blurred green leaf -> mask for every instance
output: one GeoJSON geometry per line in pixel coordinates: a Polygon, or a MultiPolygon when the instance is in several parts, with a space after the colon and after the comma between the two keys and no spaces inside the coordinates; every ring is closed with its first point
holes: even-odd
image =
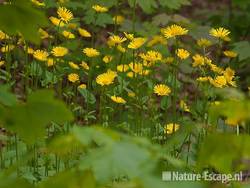
{"type": "Polygon", "coordinates": [[[250,58],[250,52],[249,54],[250,49],[250,45],[248,41],[240,41],[242,42],[238,42],[233,44],[234,48],[233,50],[238,53],[239,57],[240,62],[241,61],[244,60],[248,58],[250,58]]]}
{"type": "Polygon", "coordinates": [[[6,106],[11,106],[15,104],[16,104],[17,101],[16,96],[9,91],[10,89],[11,88],[7,85],[0,85],[0,104],[2,104],[6,106]]]}
{"type": "Polygon", "coordinates": [[[38,31],[39,27],[44,27],[48,25],[48,20],[46,16],[45,17],[45,13],[33,7],[30,1],[26,1],[14,0],[9,4],[0,4],[0,29],[4,31],[9,34],[13,34],[13,35],[21,33],[21,34],[24,38],[24,39],[35,43],[39,43],[40,39],[40,37],[38,31]]]}
{"type": "Polygon", "coordinates": [[[54,92],[47,90],[41,90],[33,93],[27,98],[27,103],[23,104],[24,103],[19,103],[8,109],[6,111],[3,118],[4,126],[9,130],[15,132],[24,140],[28,143],[33,143],[39,139],[44,138],[46,130],[46,126],[52,121],[60,123],[67,121],[72,121],[73,117],[70,111],[66,107],[64,103],[58,100],[54,99],[54,92]]]}
{"type": "Polygon", "coordinates": [[[83,89],[79,88],[78,90],[80,93],[84,98],[86,103],[93,104],[96,102],[95,96],[90,92],[86,89],[83,89]]]}

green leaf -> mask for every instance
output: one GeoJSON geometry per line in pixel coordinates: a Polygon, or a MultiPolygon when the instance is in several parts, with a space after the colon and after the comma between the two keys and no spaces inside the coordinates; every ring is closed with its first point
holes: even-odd
{"type": "Polygon", "coordinates": [[[250,45],[248,41],[240,41],[242,42],[238,42],[233,44],[234,48],[233,50],[238,53],[239,57],[240,62],[241,61],[244,60],[248,58],[250,58],[250,52],[249,54],[250,49],[250,45]]]}
{"type": "Polygon", "coordinates": [[[9,91],[10,89],[11,88],[7,85],[0,85],[0,104],[2,104],[6,106],[11,106],[15,104],[16,104],[17,101],[16,96],[9,91]]]}
{"type": "Polygon", "coordinates": [[[45,13],[39,10],[34,8],[30,2],[31,1],[26,1],[14,0],[9,4],[0,4],[0,29],[11,35],[15,35],[21,33],[25,40],[27,40],[35,43],[39,43],[40,39],[38,32],[39,27],[44,27],[48,25],[48,20],[45,15],[45,13]]]}
{"type": "Polygon", "coordinates": [[[112,24],[113,22],[113,20],[110,14],[104,13],[100,13],[102,14],[98,14],[97,17],[96,21],[96,25],[104,27],[108,24],[112,24]]]}
{"type": "MultiPolygon", "coordinates": [[[[155,0],[136,0],[136,3],[136,4],[140,6],[145,13],[152,13],[155,7],[156,8],[157,8],[157,4],[155,0]]],[[[132,7],[134,6],[134,2],[135,0],[128,0],[128,2],[131,8],[132,7]]]]}
{"type": "Polygon", "coordinates": [[[168,7],[170,9],[177,9],[181,8],[182,5],[190,5],[190,1],[188,0],[159,0],[159,3],[164,7],[168,7]]]}
{"type": "Polygon", "coordinates": [[[96,102],[95,96],[90,92],[86,89],[83,89],[79,88],[78,90],[80,93],[84,98],[86,103],[93,104],[96,102]]]}
{"type": "Polygon", "coordinates": [[[70,111],[66,107],[64,103],[58,100],[54,99],[54,92],[47,90],[41,90],[33,93],[27,98],[27,103],[23,104],[24,103],[19,103],[8,109],[6,111],[3,118],[4,126],[9,130],[17,133],[22,139],[28,143],[33,143],[39,139],[44,137],[46,132],[46,126],[52,121],[59,123],[62,123],[66,121],[72,121],[73,117],[70,111]]]}

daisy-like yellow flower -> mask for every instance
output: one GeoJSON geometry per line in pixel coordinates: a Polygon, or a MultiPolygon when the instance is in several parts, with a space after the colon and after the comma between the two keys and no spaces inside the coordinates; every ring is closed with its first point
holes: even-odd
{"type": "Polygon", "coordinates": [[[6,45],[2,47],[1,48],[1,52],[5,53],[8,52],[12,51],[15,47],[14,45],[6,45]]]}
{"type": "Polygon", "coordinates": [[[72,69],[74,69],[78,70],[79,68],[79,66],[73,62],[71,61],[70,60],[69,65],[72,69]]]}
{"type": "Polygon", "coordinates": [[[103,13],[108,11],[108,8],[104,6],[97,5],[93,5],[92,8],[93,9],[97,12],[99,13],[103,13]]]}
{"type": "Polygon", "coordinates": [[[212,42],[209,40],[205,38],[200,38],[202,39],[197,40],[197,45],[200,47],[204,47],[202,48],[207,47],[208,47],[212,45],[212,42]]]}
{"type": "Polygon", "coordinates": [[[223,40],[230,34],[230,31],[222,27],[218,28],[212,28],[209,33],[210,33],[210,35],[220,39],[224,39],[223,40]]]}
{"type": "Polygon", "coordinates": [[[117,66],[117,71],[120,72],[126,72],[129,68],[129,66],[125,64],[122,64],[117,66]]]}
{"type": "MultiPolygon", "coordinates": [[[[28,47],[27,52],[29,54],[33,54],[34,53],[34,49],[30,47],[28,47]]],[[[24,50],[26,50],[26,47],[24,45],[24,50]]]]}
{"type": "Polygon", "coordinates": [[[134,97],[137,95],[133,92],[131,91],[129,91],[128,94],[128,96],[133,98],[134,97]]]}
{"type": "Polygon", "coordinates": [[[49,56],[48,52],[47,52],[44,50],[36,50],[35,52],[34,50],[33,56],[34,58],[40,61],[47,61],[47,57],[49,56]]]}
{"type": "Polygon", "coordinates": [[[157,84],[154,88],[154,93],[160,96],[168,96],[171,92],[171,90],[167,85],[163,84],[157,84]]]}
{"type": "Polygon", "coordinates": [[[72,39],[76,38],[74,37],[76,36],[72,33],[68,31],[63,31],[62,34],[65,38],[72,39]]]}
{"type": "Polygon", "coordinates": [[[5,33],[1,30],[0,31],[0,40],[10,39],[10,37],[5,33]]]}
{"type": "Polygon", "coordinates": [[[41,28],[39,28],[38,32],[39,32],[41,39],[44,39],[52,37],[48,34],[49,33],[41,28]]]}
{"type": "Polygon", "coordinates": [[[82,28],[78,28],[78,31],[81,36],[84,37],[88,38],[91,37],[91,34],[86,30],[82,28]]]}
{"type": "Polygon", "coordinates": [[[178,49],[176,51],[176,55],[181,59],[183,60],[187,59],[190,55],[190,54],[187,50],[183,49],[178,49]]]}
{"type": "Polygon", "coordinates": [[[150,62],[154,62],[162,60],[162,56],[161,53],[160,53],[156,51],[150,50],[150,52],[149,50],[146,54],[142,53],[138,55],[144,60],[150,62]]]}
{"type": "Polygon", "coordinates": [[[130,34],[130,33],[123,32],[125,36],[128,40],[133,40],[134,38],[134,34],[130,34]]]}
{"type": "Polygon", "coordinates": [[[192,64],[193,67],[201,66],[205,65],[205,57],[202,56],[198,54],[194,55],[192,58],[194,61],[192,64]]]}
{"type": "Polygon", "coordinates": [[[164,59],[163,62],[169,64],[173,63],[174,61],[174,57],[168,57],[164,59]]]}
{"type": "Polygon", "coordinates": [[[64,22],[63,22],[59,19],[55,17],[52,16],[50,17],[49,18],[53,25],[54,24],[56,26],[60,27],[64,27],[65,26],[64,22]]]}
{"type": "Polygon", "coordinates": [[[216,65],[211,63],[207,64],[209,65],[211,70],[216,73],[219,74],[223,74],[224,70],[216,65]]]}
{"type": "Polygon", "coordinates": [[[127,102],[121,97],[117,96],[113,95],[115,96],[111,96],[111,100],[117,103],[121,104],[125,104],[127,102]]]}
{"type": "Polygon", "coordinates": [[[0,61],[0,67],[4,65],[5,63],[5,61],[0,61]]]}
{"type": "Polygon", "coordinates": [[[57,13],[60,19],[65,22],[67,23],[71,20],[73,19],[73,15],[71,11],[64,7],[59,7],[57,11],[57,13]]]}
{"type": "Polygon", "coordinates": [[[215,79],[209,78],[210,83],[214,86],[218,88],[222,88],[226,86],[227,82],[226,78],[223,76],[216,76],[215,79]]]}
{"type": "Polygon", "coordinates": [[[75,73],[72,73],[68,75],[68,80],[73,83],[77,82],[78,80],[79,82],[79,75],[75,73]]]}
{"type": "Polygon", "coordinates": [[[235,78],[235,71],[229,67],[227,68],[226,69],[223,73],[224,76],[228,84],[229,84],[234,87],[236,87],[236,85],[235,81],[232,80],[235,78]]]}
{"type": "Polygon", "coordinates": [[[124,22],[125,18],[123,16],[119,15],[113,17],[113,22],[118,25],[120,25],[124,22]]]}
{"type": "Polygon", "coordinates": [[[81,66],[86,70],[89,70],[89,67],[87,63],[83,61],[82,61],[80,65],[81,66]]]}
{"type": "Polygon", "coordinates": [[[126,51],[127,50],[123,47],[121,46],[123,45],[118,45],[117,48],[117,50],[121,52],[121,53],[125,53],[126,51]]]}
{"type": "Polygon", "coordinates": [[[114,56],[108,55],[107,55],[103,57],[103,62],[108,63],[112,61],[113,57],[114,56]]]}
{"type": "Polygon", "coordinates": [[[198,77],[196,80],[200,82],[205,82],[210,80],[211,79],[213,78],[207,77],[198,77]]]}
{"type": "Polygon", "coordinates": [[[171,134],[179,130],[180,126],[179,124],[175,123],[170,123],[164,126],[164,133],[167,134],[171,134]]]}
{"type": "Polygon", "coordinates": [[[84,48],[83,51],[84,54],[89,57],[95,57],[100,55],[100,52],[97,50],[93,48],[84,48]]]}
{"type": "Polygon", "coordinates": [[[47,66],[50,67],[55,65],[55,63],[54,59],[50,58],[48,58],[47,61],[47,66]]]}
{"type": "Polygon", "coordinates": [[[190,112],[190,110],[188,106],[184,100],[181,100],[180,103],[180,108],[185,112],[190,112]]]}
{"type": "Polygon", "coordinates": [[[230,58],[234,58],[237,57],[238,54],[237,53],[233,51],[227,50],[228,51],[224,51],[223,54],[228,57],[230,58]]]}
{"type": "Polygon", "coordinates": [[[178,25],[174,24],[175,25],[172,25],[162,29],[161,31],[163,34],[167,39],[183,35],[186,35],[188,32],[188,30],[178,25]]]}
{"type": "Polygon", "coordinates": [[[129,65],[130,69],[135,73],[138,74],[136,73],[141,73],[143,70],[143,64],[134,62],[135,63],[131,62],[129,65]]]}
{"type": "Polygon", "coordinates": [[[160,35],[156,35],[152,37],[152,38],[147,44],[148,47],[151,47],[157,44],[167,45],[165,44],[167,44],[167,40],[162,36],[160,35]]]}
{"type": "Polygon", "coordinates": [[[111,46],[119,45],[120,44],[127,40],[126,38],[121,37],[117,35],[112,35],[114,36],[110,36],[108,40],[108,45],[111,46]]]}
{"type": "Polygon", "coordinates": [[[99,85],[103,86],[105,85],[109,85],[113,83],[115,78],[116,78],[117,74],[116,72],[112,71],[110,71],[110,70],[106,72],[97,76],[96,81],[99,85]]]}
{"type": "Polygon", "coordinates": [[[57,47],[53,47],[52,51],[50,52],[56,57],[62,57],[66,55],[67,53],[68,55],[68,49],[64,47],[58,46],[57,47]]]}
{"type": "Polygon", "coordinates": [[[35,5],[44,7],[45,5],[45,3],[43,2],[41,2],[37,0],[31,0],[31,2],[35,5]]]}
{"type": "Polygon", "coordinates": [[[134,49],[134,50],[139,48],[145,43],[147,39],[145,38],[137,37],[139,38],[135,38],[128,44],[128,48],[133,49],[134,49]]]}
{"type": "Polygon", "coordinates": [[[86,84],[81,84],[77,87],[80,89],[86,89],[87,85],[86,87],[86,84]]]}

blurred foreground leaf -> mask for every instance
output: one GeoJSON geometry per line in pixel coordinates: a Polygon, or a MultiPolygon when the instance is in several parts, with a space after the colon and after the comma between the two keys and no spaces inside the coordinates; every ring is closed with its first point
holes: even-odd
{"type": "Polygon", "coordinates": [[[33,93],[29,96],[26,104],[19,103],[8,109],[6,111],[3,118],[4,126],[9,130],[15,132],[23,139],[28,143],[33,143],[39,139],[44,137],[45,135],[46,126],[52,121],[59,123],[63,123],[63,122],[72,120],[73,118],[71,112],[67,109],[65,104],[58,100],[54,99],[54,92],[47,90],[41,90],[33,93]]]}

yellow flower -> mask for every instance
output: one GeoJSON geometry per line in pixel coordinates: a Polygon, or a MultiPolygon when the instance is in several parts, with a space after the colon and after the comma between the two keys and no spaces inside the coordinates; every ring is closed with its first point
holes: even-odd
{"type": "Polygon", "coordinates": [[[77,82],[78,80],[79,82],[79,75],[75,73],[72,73],[68,75],[68,80],[73,83],[77,82]]]}
{"type": "Polygon", "coordinates": [[[128,91],[128,96],[133,98],[134,97],[137,95],[133,92],[131,90],[129,93],[128,91]]]}
{"type": "Polygon", "coordinates": [[[115,35],[111,36],[110,36],[108,40],[108,45],[110,46],[114,46],[122,43],[128,39],[115,35]]]}
{"type": "Polygon", "coordinates": [[[163,62],[169,64],[173,63],[174,62],[174,58],[172,57],[168,57],[164,59],[163,62]]]}
{"type": "Polygon", "coordinates": [[[78,28],[78,30],[79,34],[83,37],[87,37],[85,38],[91,37],[91,34],[86,30],[82,28],[78,28]]]}
{"type": "Polygon", "coordinates": [[[152,37],[152,38],[147,44],[148,47],[151,47],[157,44],[167,45],[165,44],[167,44],[167,40],[162,36],[160,35],[156,35],[152,37]]]}
{"type": "Polygon", "coordinates": [[[75,37],[76,36],[72,33],[68,31],[63,31],[62,33],[64,37],[68,38],[69,39],[74,39],[75,37]]]}
{"type": "Polygon", "coordinates": [[[55,62],[52,58],[48,58],[47,61],[47,66],[50,67],[54,65],[55,63],[55,62]]]}
{"type": "Polygon", "coordinates": [[[104,86],[104,85],[108,85],[112,84],[117,75],[117,73],[113,71],[110,71],[110,70],[106,72],[97,76],[96,81],[99,85],[104,86]]]}
{"type": "Polygon", "coordinates": [[[45,6],[45,3],[44,2],[40,2],[37,0],[31,0],[31,1],[34,5],[41,6],[45,6]]]}
{"type": "Polygon", "coordinates": [[[46,32],[46,31],[41,28],[39,28],[38,32],[39,32],[41,39],[44,39],[52,37],[46,32]]]}
{"type": "Polygon", "coordinates": [[[177,131],[178,129],[179,131],[180,125],[176,123],[170,123],[164,126],[164,133],[167,134],[171,134],[177,131]]]}
{"type": "Polygon", "coordinates": [[[11,38],[7,35],[7,34],[0,30],[0,40],[9,39],[11,38]]]}
{"type": "Polygon", "coordinates": [[[180,26],[173,24],[175,25],[168,26],[167,28],[163,28],[161,31],[163,34],[167,39],[178,36],[185,35],[188,33],[188,30],[180,26]]]}
{"type": "Polygon", "coordinates": [[[226,86],[227,82],[226,78],[223,76],[216,76],[215,79],[209,78],[210,83],[214,86],[218,88],[224,88],[222,87],[226,86]]]}
{"type": "Polygon", "coordinates": [[[27,52],[29,54],[33,54],[34,53],[34,49],[30,47],[28,47],[27,52]]]}
{"type": "Polygon", "coordinates": [[[78,71],[79,67],[79,66],[73,62],[71,62],[70,60],[69,65],[72,69],[77,69],[78,71]]]}
{"type": "Polygon", "coordinates": [[[103,62],[108,63],[112,61],[113,57],[114,56],[108,55],[107,55],[103,57],[103,62]]]}
{"type": "Polygon", "coordinates": [[[225,56],[230,57],[228,58],[233,58],[237,57],[238,54],[236,52],[227,50],[228,51],[225,51],[223,52],[225,56]]]}
{"type": "Polygon", "coordinates": [[[14,45],[6,45],[1,48],[1,52],[3,52],[3,53],[12,51],[15,47],[14,45]]]}
{"type": "Polygon", "coordinates": [[[63,27],[66,25],[59,19],[55,17],[52,16],[50,17],[49,18],[53,25],[54,24],[56,26],[63,27]]]}
{"type": "Polygon", "coordinates": [[[128,72],[127,75],[129,78],[133,78],[134,77],[134,73],[132,72],[128,72]]]}
{"type": "Polygon", "coordinates": [[[113,95],[115,96],[111,96],[111,100],[117,103],[121,104],[125,104],[127,102],[121,97],[120,97],[113,95]]]}
{"type": "Polygon", "coordinates": [[[109,11],[108,10],[108,8],[103,6],[97,5],[93,5],[92,8],[93,9],[97,12],[102,13],[109,11]]]}
{"type": "Polygon", "coordinates": [[[84,48],[83,51],[84,54],[89,57],[95,57],[100,55],[100,52],[93,48],[84,48]]]}
{"type": "Polygon", "coordinates": [[[143,59],[143,60],[151,62],[154,62],[162,60],[162,56],[161,53],[160,53],[156,51],[151,50],[150,52],[149,50],[146,54],[142,53],[138,55],[143,59]]]}
{"type": "Polygon", "coordinates": [[[133,40],[134,38],[134,34],[130,34],[130,33],[123,32],[125,36],[128,40],[133,40]]]}
{"type": "Polygon", "coordinates": [[[38,60],[41,61],[47,61],[47,57],[49,56],[48,52],[47,52],[43,50],[37,50],[33,53],[33,57],[38,60]]]}
{"type": "Polygon", "coordinates": [[[68,55],[68,49],[64,47],[58,46],[57,47],[53,47],[53,48],[51,53],[56,57],[62,57],[66,55],[67,53],[68,55]]]}
{"type": "Polygon", "coordinates": [[[227,67],[223,74],[228,84],[232,85],[232,86],[236,87],[236,84],[234,80],[233,82],[233,80],[235,76],[235,71],[232,69],[228,67],[228,69],[227,67]]]}
{"type": "Polygon", "coordinates": [[[80,65],[86,70],[89,70],[89,67],[87,63],[83,61],[82,61],[80,65]]]}
{"type": "Polygon", "coordinates": [[[210,35],[220,39],[224,39],[223,40],[230,34],[230,31],[224,28],[221,27],[216,29],[214,28],[212,28],[209,33],[210,33],[210,35]]]}
{"type": "Polygon", "coordinates": [[[204,38],[200,38],[202,39],[197,40],[197,45],[200,47],[208,47],[212,45],[212,42],[209,40],[204,38]]]}
{"type": "Polygon", "coordinates": [[[154,93],[160,96],[168,96],[171,92],[171,90],[167,85],[163,84],[157,84],[154,88],[154,93]]]}
{"type": "Polygon", "coordinates": [[[129,65],[130,69],[135,73],[141,73],[143,70],[143,65],[140,63],[131,62],[129,65]]]}
{"type": "Polygon", "coordinates": [[[189,108],[184,100],[181,100],[180,103],[180,108],[185,112],[190,112],[190,109],[189,108]]]}
{"type": "Polygon", "coordinates": [[[117,47],[117,51],[118,49],[121,53],[125,53],[126,51],[126,49],[121,46],[123,45],[118,45],[117,47]]]}
{"type": "Polygon", "coordinates": [[[0,67],[4,65],[5,63],[5,61],[0,61],[0,67]]]}
{"type": "Polygon", "coordinates": [[[80,89],[86,89],[87,85],[86,87],[86,84],[81,84],[77,87],[80,89]]]}
{"type": "Polygon", "coordinates": [[[188,58],[190,55],[190,54],[187,50],[183,49],[177,49],[176,51],[176,55],[181,59],[183,60],[188,58]]]}
{"type": "Polygon", "coordinates": [[[142,38],[138,37],[140,38],[135,38],[128,44],[128,48],[133,49],[137,49],[141,47],[146,41],[146,38],[142,38]]]}
{"type": "Polygon", "coordinates": [[[60,19],[65,22],[68,23],[71,19],[72,21],[73,16],[72,12],[67,9],[68,8],[63,7],[59,7],[57,11],[57,13],[60,19]]]}
{"type": "Polygon", "coordinates": [[[210,77],[199,77],[198,76],[197,81],[204,82],[211,80],[208,78],[210,77]]]}
{"type": "Polygon", "coordinates": [[[129,68],[129,66],[125,64],[122,64],[117,66],[117,71],[120,72],[126,72],[129,68]]]}
{"type": "Polygon", "coordinates": [[[124,22],[125,18],[123,16],[119,15],[113,17],[113,22],[118,25],[120,25],[124,22]]]}
{"type": "Polygon", "coordinates": [[[235,126],[239,125],[240,121],[240,120],[232,118],[227,118],[225,121],[225,123],[231,126],[235,126]]]}
{"type": "Polygon", "coordinates": [[[209,65],[212,71],[219,74],[223,74],[224,70],[216,65],[211,63],[209,63],[209,65]]]}
{"type": "Polygon", "coordinates": [[[198,54],[197,54],[192,57],[194,61],[192,64],[193,67],[201,66],[205,65],[205,57],[202,56],[198,54]]]}

